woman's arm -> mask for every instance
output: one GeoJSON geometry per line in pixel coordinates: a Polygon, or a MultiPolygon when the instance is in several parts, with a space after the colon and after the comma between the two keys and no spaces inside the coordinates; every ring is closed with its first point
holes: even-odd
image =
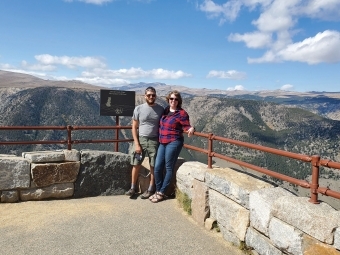
{"type": "Polygon", "coordinates": [[[180,112],[180,123],[182,126],[183,131],[187,131],[188,133],[188,137],[189,137],[194,133],[195,129],[193,126],[191,126],[188,113],[184,110],[182,109],[180,112]]]}

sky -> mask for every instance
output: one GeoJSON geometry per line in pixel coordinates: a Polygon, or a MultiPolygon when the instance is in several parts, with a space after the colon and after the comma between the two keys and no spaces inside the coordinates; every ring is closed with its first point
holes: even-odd
{"type": "Polygon", "coordinates": [[[230,91],[235,90],[260,91],[264,90],[317,91],[340,92],[340,0],[152,0],[0,0],[0,70],[24,73],[51,80],[78,80],[90,84],[112,88],[142,82],[150,83],[156,82],[193,88],[210,88],[230,91]]]}

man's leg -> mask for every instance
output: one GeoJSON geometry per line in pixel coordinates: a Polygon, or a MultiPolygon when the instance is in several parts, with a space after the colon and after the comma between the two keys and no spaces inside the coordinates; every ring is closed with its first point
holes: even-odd
{"type": "Polygon", "coordinates": [[[158,138],[149,138],[148,141],[146,149],[149,157],[150,171],[150,180],[148,189],[142,194],[141,198],[144,199],[149,198],[155,191],[155,177],[154,172],[155,158],[157,154],[158,144],[159,146],[158,138]]]}
{"type": "Polygon", "coordinates": [[[151,190],[152,192],[155,188],[155,182],[154,171],[154,167],[152,166],[150,166],[150,181],[149,188],[151,187],[154,189],[152,190],[151,190]]]}
{"type": "Polygon", "coordinates": [[[131,186],[130,190],[125,193],[126,195],[131,196],[135,194],[137,189],[137,182],[139,173],[140,165],[134,165],[132,168],[132,173],[131,186]]]}

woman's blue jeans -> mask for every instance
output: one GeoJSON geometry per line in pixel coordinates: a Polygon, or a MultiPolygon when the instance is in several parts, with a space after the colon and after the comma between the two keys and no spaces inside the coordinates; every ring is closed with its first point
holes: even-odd
{"type": "Polygon", "coordinates": [[[167,144],[159,144],[155,163],[154,172],[156,188],[156,191],[160,192],[164,194],[171,181],[173,175],[174,169],[175,164],[182,148],[184,143],[183,139],[179,140],[176,140],[167,144]],[[165,176],[164,173],[164,167],[165,169],[165,176]]]}

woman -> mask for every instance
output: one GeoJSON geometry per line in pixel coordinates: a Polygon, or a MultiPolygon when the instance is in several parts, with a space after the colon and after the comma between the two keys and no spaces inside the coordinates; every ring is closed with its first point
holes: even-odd
{"type": "Polygon", "coordinates": [[[165,109],[160,121],[159,136],[159,141],[160,143],[158,148],[154,170],[156,189],[156,193],[148,199],[155,203],[164,200],[165,196],[165,192],[170,183],[174,171],[174,167],[177,159],[183,146],[184,142],[183,132],[187,130],[189,138],[194,132],[194,127],[190,126],[189,116],[187,112],[181,108],[182,104],[182,97],[178,91],[175,90],[170,92],[166,98],[169,104],[165,109]],[[166,171],[164,175],[164,167],[166,171]]]}

